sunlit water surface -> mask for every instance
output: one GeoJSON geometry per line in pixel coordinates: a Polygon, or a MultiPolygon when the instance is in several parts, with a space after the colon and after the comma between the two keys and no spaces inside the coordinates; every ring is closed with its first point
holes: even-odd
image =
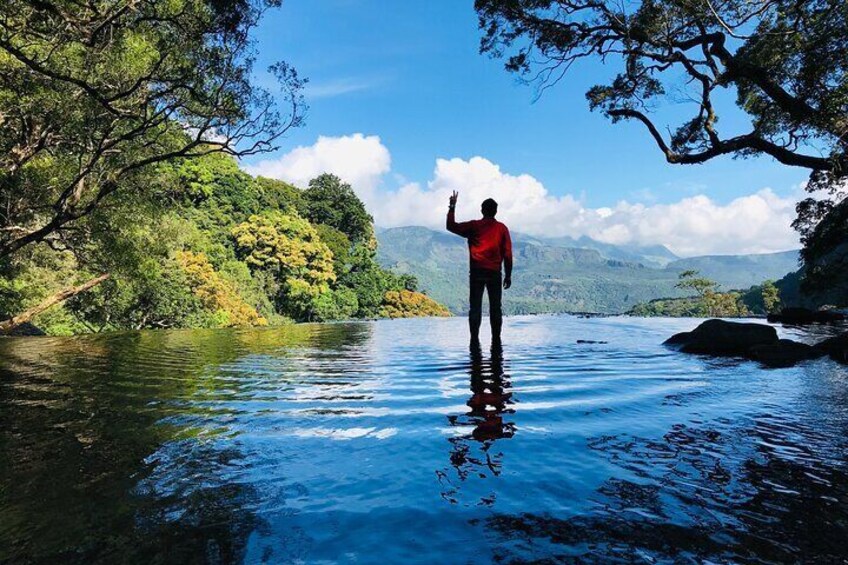
{"type": "MultiPolygon", "coordinates": [[[[550,317],[508,318],[503,356],[469,354],[464,319],[390,321],[250,330],[145,332],[72,338],[5,339],[0,346],[0,563],[221,563],[352,562],[361,563],[600,562],[841,562],[848,558],[848,370],[823,359],[790,369],[766,370],[753,363],[686,356],[659,345],[670,334],[696,325],[692,320],[550,317]]],[[[781,330],[781,334],[811,340],[809,333],[781,330]]]]}

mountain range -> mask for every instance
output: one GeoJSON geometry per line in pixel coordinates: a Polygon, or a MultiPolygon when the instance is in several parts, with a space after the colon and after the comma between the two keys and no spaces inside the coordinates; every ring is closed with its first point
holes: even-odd
{"type": "MultiPolygon", "coordinates": [[[[514,269],[513,286],[504,297],[504,309],[509,314],[575,312],[620,313],[641,302],[663,297],[678,297],[685,294],[675,287],[681,272],[692,269],[719,283],[722,289],[745,289],[769,279],[775,280],[798,269],[798,251],[754,255],[710,256],[680,258],[663,246],[623,246],[608,244],[588,238],[541,238],[513,232],[514,269]]],[[[378,260],[384,267],[417,276],[421,289],[456,313],[467,311],[467,248],[464,240],[449,233],[418,226],[378,229],[378,260]]]]}

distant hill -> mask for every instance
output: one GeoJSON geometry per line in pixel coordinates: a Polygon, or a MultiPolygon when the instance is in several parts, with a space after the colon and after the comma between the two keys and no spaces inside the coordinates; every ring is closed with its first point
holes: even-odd
{"type": "MultiPolygon", "coordinates": [[[[680,259],[664,247],[613,246],[585,238],[576,240],[569,238],[545,239],[515,233],[513,239],[516,266],[513,287],[506,295],[504,305],[507,313],[584,312],[617,313],[625,311],[637,303],[661,297],[677,297],[683,294],[675,287],[679,272],[689,267],[672,267],[679,262],[702,259],[680,259]]],[[[467,310],[467,249],[464,240],[451,234],[422,227],[400,227],[378,231],[379,248],[378,259],[382,265],[400,272],[416,275],[423,290],[458,314],[467,310]]],[[[786,258],[757,259],[764,256],[734,256],[725,258],[710,257],[703,263],[705,276],[710,276],[724,285],[746,288],[767,278],[778,279],[793,269],[790,265],[783,272],[776,273],[788,264],[786,258]]]]}
{"type": "Polygon", "coordinates": [[[666,268],[673,271],[696,270],[702,275],[710,279],[719,281],[725,289],[744,289],[768,279],[775,281],[780,279],[787,274],[799,270],[799,251],[788,251],[776,253],[753,255],[713,256],[703,256],[681,259],[669,263],[666,268]]]}
{"type": "Polygon", "coordinates": [[[616,245],[604,243],[585,236],[576,239],[571,237],[549,238],[541,239],[540,241],[554,246],[593,249],[599,251],[601,255],[609,259],[640,263],[646,266],[655,267],[662,267],[680,258],[663,245],[646,246],[630,245],[616,245]]]}

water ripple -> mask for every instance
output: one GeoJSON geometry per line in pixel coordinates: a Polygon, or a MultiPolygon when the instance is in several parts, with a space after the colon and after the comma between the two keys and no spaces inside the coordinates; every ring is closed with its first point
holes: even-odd
{"type": "MultiPolygon", "coordinates": [[[[12,339],[0,341],[0,562],[380,562],[751,562],[834,561],[848,560],[848,434],[848,371],[823,359],[775,372],[740,360],[712,360],[678,354],[659,345],[666,336],[694,325],[691,320],[587,319],[550,316],[509,318],[503,351],[468,351],[465,320],[408,320],[226,331],[135,332],[74,338],[12,339]],[[602,336],[606,344],[577,343],[602,336]]],[[[786,335],[810,341],[818,336],[780,329],[786,335]]]]}

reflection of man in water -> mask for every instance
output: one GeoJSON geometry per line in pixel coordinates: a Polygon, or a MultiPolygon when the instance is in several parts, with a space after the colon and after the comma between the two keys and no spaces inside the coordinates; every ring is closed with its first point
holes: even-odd
{"type": "Polygon", "coordinates": [[[475,440],[483,442],[490,440],[513,437],[514,433],[513,423],[504,424],[502,413],[511,413],[513,409],[508,409],[507,405],[511,403],[512,393],[505,390],[510,384],[504,380],[502,357],[496,349],[492,353],[490,371],[485,371],[484,362],[479,349],[471,351],[471,366],[470,383],[472,394],[466,404],[472,409],[468,414],[476,425],[471,435],[475,440]]]}
{"type": "MultiPolygon", "coordinates": [[[[471,396],[466,403],[470,410],[463,415],[447,416],[451,426],[466,428],[473,426],[471,432],[448,438],[451,445],[450,461],[461,484],[470,479],[483,479],[500,475],[503,463],[503,452],[491,449],[498,440],[510,438],[515,434],[515,423],[504,421],[504,415],[513,413],[509,379],[503,371],[504,365],[500,348],[493,348],[490,362],[485,361],[478,346],[472,349],[469,369],[471,396]]],[[[443,488],[442,497],[453,503],[458,503],[461,491],[475,492],[475,488],[454,483],[445,471],[436,471],[443,488]]],[[[491,505],[495,500],[495,491],[479,498],[478,504],[491,505]]]]}
{"type": "Polygon", "coordinates": [[[466,222],[455,222],[455,210],[458,194],[454,191],[450,198],[446,224],[447,230],[467,239],[470,259],[469,294],[469,324],[472,344],[479,343],[479,330],[481,322],[483,291],[487,290],[489,302],[491,331],[493,343],[500,343],[502,323],[502,310],[501,306],[502,290],[510,288],[513,263],[510,233],[506,226],[495,219],[498,205],[492,198],[483,201],[481,210],[483,218],[466,222]],[[501,277],[501,267],[503,263],[505,273],[502,281],[501,277]]]}

